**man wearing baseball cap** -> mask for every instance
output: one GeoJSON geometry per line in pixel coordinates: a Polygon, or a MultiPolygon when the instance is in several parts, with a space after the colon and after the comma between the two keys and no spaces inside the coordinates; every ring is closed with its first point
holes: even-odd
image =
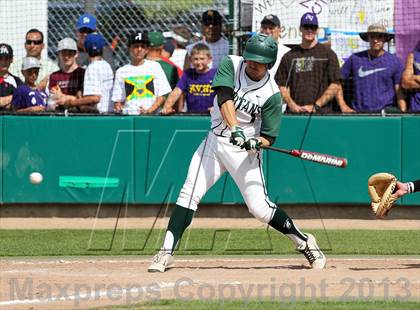
{"type": "MultiPolygon", "coordinates": [[[[60,60],[60,69],[50,75],[48,87],[50,94],[50,99],[58,99],[62,96],[71,95],[69,96],[81,97],[83,93],[83,88],[85,69],[81,68],[76,62],[77,54],[77,43],[71,38],[67,37],[59,41],[57,49],[58,57],[60,60]]],[[[62,110],[64,106],[59,106],[57,110],[62,110]]],[[[50,107],[49,103],[49,109],[54,111],[54,107],[50,107]]],[[[66,100],[60,100],[61,103],[66,100]]],[[[73,112],[77,112],[76,108],[73,112]]],[[[53,100],[49,100],[50,103],[53,100]]]]}
{"type": "Polygon", "coordinates": [[[112,89],[113,79],[114,78],[112,69],[108,62],[105,61],[102,56],[106,43],[102,35],[95,33],[91,33],[86,36],[84,43],[84,48],[88,55],[89,59],[89,64],[86,69],[84,77],[83,90],[83,95],[81,98],[69,95],[61,97],[57,102],[58,105],[62,105],[66,108],[78,107],[81,112],[91,112],[108,113],[113,111],[112,105],[110,99],[112,89]]]}
{"type": "Polygon", "coordinates": [[[275,63],[273,67],[269,71],[274,76],[278,68],[282,58],[282,57],[291,49],[280,43],[281,25],[279,18],[276,15],[270,14],[264,17],[261,22],[260,32],[267,35],[271,36],[277,44],[278,46],[277,58],[275,63]]]}
{"type": "Polygon", "coordinates": [[[171,87],[171,90],[175,88],[177,83],[182,75],[182,69],[178,68],[174,63],[167,58],[163,56],[163,50],[165,42],[165,39],[162,32],[153,31],[148,33],[149,37],[150,46],[147,55],[147,59],[150,60],[157,61],[161,66],[171,87]]]}
{"type": "Polygon", "coordinates": [[[218,11],[214,10],[208,10],[203,13],[202,18],[202,31],[203,39],[187,46],[187,53],[185,61],[184,69],[190,68],[190,54],[193,46],[197,43],[203,43],[208,45],[211,51],[212,57],[212,61],[211,68],[217,68],[219,64],[224,57],[228,55],[229,51],[229,44],[227,40],[222,37],[222,24],[223,20],[221,15],[218,11]]]}
{"type": "MultiPolygon", "coordinates": [[[[86,68],[89,63],[89,57],[84,45],[85,40],[88,34],[93,33],[97,33],[97,19],[92,14],[88,13],[83,13],[78,19],[76,23],[76,33],[78,53],[77,60],[77,64],[83,68],[86,68]]],[[[103,59],[107,61],[111,66],[114,70],[114,51],[110,46],[106,45],[106,46],[103,50],[103,59]]]]}
{"type": "Polygon", "coordinates": [[[36,82],[41,67],[41,63],[37,58],[33,57],[25,57],[22,61],[21,69],[23,75],[25,79],[24,84],[18,86],[16,90],[13,95],[12,102],[12,109],[19,112],[23,112],[27,113],[34,112],[40,112],[45,110],[47,105],[47,99],[48,95],[42,90],[37,87],[36,82]]]}
{"type": "Polygon", "coordinates": [[[23,83],[19,77],[13,75],[9,72],[9,68],[13,60],[13,50],[11,46],[5,43],[0,43],[0,109],[9,109],[13,94],[17,87],[23,83]]]}
{"type": "MultiPolygon", "coordinates": [[[[300,24],[300,30],[302,34],[302,40],[300,45],[294,48],[284,55],[282,59],[276,75],[276,81],[279,86],[283,98],[287,105],[286,112],[297,113],[329,113],[334,112],[333,100],[340,87],[340,70],[337,55],[328,47],[317,42],[317,34],[319,25],[317,15],[311,12],[307,12],[301,17],[300,24]]],[[[349,108],[346,106],[340,106],[341,112],[347,112],[349,108]]]]}
{"type": "Polygon", "coordinates": [[[388,111],[393,112],[398,111],[405,112],[407,108],[403,93],[400,87],[400,82],[403,70],[403,65],[397,56],[389,53],[384,50],[385,43],[393,39],[394,35],[388,32],[383,24],[373,24],[369,26],[367,31],[359,34],[362,40],[370,43],[370,49],[352,54],[346,61],[341,69],[343,79],[353,78],[354,92],[354,99],[352,103],[353,108],[358,112],[375,112],[388,111]]]}
{"type": "Polygon", "coordinates": [[[131,60],[129,64],[125,65],[117,70],[112,95],[112,99],[115,111],[123,114],[136,115],[147,113],[151,113],[156,110],[163,104],[164,96],[171,91],[170,86],[163,70],[159,63],[145,58],[150,48],[151,43],[154,39],[150,37],[150,33],[135,32],[129,35],[128,42],[128,49],[131,60]]]}

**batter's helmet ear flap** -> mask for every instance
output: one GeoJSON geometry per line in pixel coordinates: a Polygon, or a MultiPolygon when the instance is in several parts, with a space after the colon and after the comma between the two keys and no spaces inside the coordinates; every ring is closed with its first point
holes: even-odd
{"type": "Polygon", "coordinates": [[[277,57],[277,49],[278,51],[277,43],[273,39],[273,38],[267,35],[263,34],[257,34],[248,39],[246,44],[244,52],[243,57],[246,60],[254,61],[259,63],[263,63],[268,65],[268,69],[271,69],[274,65],[276,61],[277,57]]]}

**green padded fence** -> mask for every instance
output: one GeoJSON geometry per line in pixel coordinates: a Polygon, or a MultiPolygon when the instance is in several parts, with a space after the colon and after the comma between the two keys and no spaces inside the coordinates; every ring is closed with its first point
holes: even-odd
{"type": "MultiPolygon", "coordinates": [[[[69,117],[51,116],[0,116],[0,127],[2,131],[0,142],[2,168],[0,202],[5,203],[115,203],[158,204],[175,202],[186,175],[192,154],[208,133],[210,117],[182,116],[163,117],[73,116],[69,117]],[[45,180],[37,186],[29,182],[29,174],[35,171],[41,172],[45,180]]],[[[308,118],[304,116],[285,116],[282,120],[280,136],[276,142],[276,146],[287,148],[299,148],[303,140],[303,149],[347,157],[349,161],[348,169],[340,169],[303,161],[287,155],[269,151],[264,151],[265,175],[271,199],[279,203],[368,203],[366,184],[368,176],[378,171],[390,171],[404,180],[420,178],[420,145],[418,135],[420,131],[420,117],[412,116],[379,117],[365,116],[312,116],[306,136],[303,137],[308,118]]],[[[241,195],[230,177],[225,174],[203,199],[204,203],[230,204],[243,202],[241,195]]],[[[420,204],[420,194],[403,197],[406,204],[420,204]]]]}

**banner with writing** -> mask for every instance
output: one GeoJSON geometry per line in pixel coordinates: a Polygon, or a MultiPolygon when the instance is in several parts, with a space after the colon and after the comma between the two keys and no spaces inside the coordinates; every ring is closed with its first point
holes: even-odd
{"type": "Polygon", "coordinates": [[[329,0],[254,0],[253,5],[253,25],[252,27],[253,31],[258,32],[260,28],[260,24],[263,17],[269,14],[274,14],[278,16],[281,22],[282,27],[281,40],[283,44],[299,44],[301,41],[301,35],[299,29],[300,20],[302,15],[307,12],[312,12],[316,14],[321,28],[328,27],[328,4],[329,0]]]}
{"type": "Polygon", "coordinates": [[[361,1],[345,0],[329,0],[329,7],[328,28],[336,30],[359,32],[365,32],[370,24],[376,23],[380,23],[389,29],[394,29],[394,0],[365,0],[361,1]]]}

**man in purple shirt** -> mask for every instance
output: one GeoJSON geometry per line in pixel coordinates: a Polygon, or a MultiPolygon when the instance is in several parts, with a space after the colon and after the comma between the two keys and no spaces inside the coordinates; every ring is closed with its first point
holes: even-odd
{"type": "Polygon", "coordinates": [[[395,36],[387,32],[385,27],[380,24],[373,24],[368,27],[368,32],[360,33],[360,37],[365,41],[370,43],[370,49],[351,55],[344,64],[341,70],[342,78],[347,79],[352,76],[354,84],[354,93],[353,109],[359,112],[380,112],[384,110],[392,111],[396,99],[400,111],[405,112],[407,108],[403,93],[400,87],[400,82],[403,69],[403,66],[398,57],[389,53],[384,50],[384,44],[395,36]]]}
{"type": "Polygon", "coordinates": [[[408,90],[410,100],[409,103],[409,111],[415,113],[420,113],[420,40],[419,40],[413,52],[408,55],[405,69],[403,73],[402,80],[401,84],[404,89],[408,90]]]}

